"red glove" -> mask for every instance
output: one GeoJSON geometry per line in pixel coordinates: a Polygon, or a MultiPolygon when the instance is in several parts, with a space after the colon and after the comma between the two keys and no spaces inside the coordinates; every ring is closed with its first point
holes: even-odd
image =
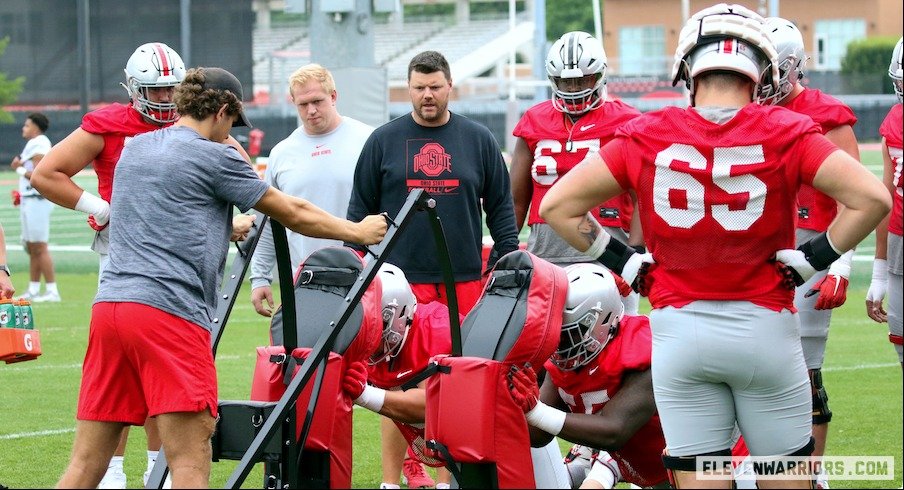
{"type": "Polygon", "coordinates": [[[819,295],[814,307],[817,310],[833,309],[842,306],[846,299],[846,291],[849,284],[849,280],[843,276],[835,274],[828,274],[811,289],[804,297],[809,297],[815,294],[819,295]]]}
{"type": "Polygon", "coordinates": [[[19,206],[21,203],[21,195],[19,191],[17,190],[11,190],[11,194],[12,202],[13,206],[19,206]]]}
{"type": "Polygon", "coordinates": [[[648,297],[653,283],[653,279],[649,274],[659,265],[655,263],[644,263],[639,269],[637,276],[634,282],[634,288],[640,296],[648,297]]]}
{"type": "Polygon", "coordinates": [[[94,215],[89,215],[87,219],[87,222],[91,228],[98,232],[102,231],[103,230],[109,225],[109,220],[108,222],[103,224],[104,225],[98,225],[95,219],[94,215]]]}
{"type": "Polygon", "coordinates": [[[346,370],[342,382],[343,391],[353,400],[358,399],[364,391],[368,377],[366,364],[362,361],[358,361],[350,364],[346,370]]]}
{"type": "Polygon", "coordinates": [[[535,371],[531,368],[529,364],[525,364],[524,368],[519,368],[513,364],[507,375],[509,392],[512,398],[521,409],[526,413],[533,409],[537,404],[539,399],[539,388],[535,371]]]}
{"type": "MultiPolygon", "coordinates": [[[[774,264],[782,279],[782,286],[789,290],[795,291],[799,281],[799,275],[789,266],[777,260],[774,264]]],[[[803,282],[799,283],[803,285],[803,282]]]]}
{"type": "Polygon", "coordinates": [[[619,292],[622,297],[628,297],[633,291],[630,284],[627,283],[621,276],[616,273],[612,272],[613,277],[617,286],[619,292]]]}

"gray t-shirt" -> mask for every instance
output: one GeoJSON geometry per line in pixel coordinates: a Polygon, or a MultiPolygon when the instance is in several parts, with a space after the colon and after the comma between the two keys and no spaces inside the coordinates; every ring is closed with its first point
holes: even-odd
{"type": "Polygon", "coordinates": [[[123,150],[115,172],[111,205],[110,238],[110,262],[102,274],[95,302],[136,302],[160,309],[211,330],[231,232],[233,205],[244,212],[256,204],[269,188],[233,147],[205,139],[192,129],[184,126],[175,126],[136,136],[123,150]]]}

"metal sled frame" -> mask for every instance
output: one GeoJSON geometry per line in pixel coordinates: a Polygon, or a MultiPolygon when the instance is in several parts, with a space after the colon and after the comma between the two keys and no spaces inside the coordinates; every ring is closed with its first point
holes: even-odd
{"type": "MultiPolygon", "coordinates": [[[[452,355],[461,355],[461,338],[457,299],[448,247],[439,217],[435,210],[436,202],[422,188],[411,191],[394,220],[386,216],[389,227],[384,239],[375,249],[364,247],[373,258],[367,264],[345,299],[346,306],[317,341],[270,415],[264,422],[256,436],[226,483],[226,488],[240,488],[255,464],[260,461],[266,444],[279,433],[283,439],[281,461],[281,478],[274,482],[276,488],[300,488],[301,477],[298,465],[307,435],[307,426],[303,428],[300,440],[295,438],[297,424],[294,409],[298,396],[317,371],[312,402],[316,401],[326,359],[336,339],[396,242],[416,211],[427,211],[439,255],[448,301],[452,342],[452,355]]],[[[214,355],[245,275],[252,255],[267,220],[260,212],[254,230],[240,247],[227,280],[222,288],[211,338],[214,355]]],[[[271,219],[283,309],[283,325],[296,325],[293,281],[285,227],[271,219]]],[[[145,488],[162,488],[168,469],[164,452],[162,447],[145,488]]],[[[295,328],[285,328],[283,332],[287,353],[297,344],[295,328]]],[[[308,406],[305,423],[309,425],[315,406],[308,406]]]]}

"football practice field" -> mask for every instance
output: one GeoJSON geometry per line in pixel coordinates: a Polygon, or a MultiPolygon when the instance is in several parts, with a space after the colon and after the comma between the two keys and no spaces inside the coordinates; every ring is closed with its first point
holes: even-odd
{"type": "MultiPolygon", "coordinates": [[[[67,464],[74,434],[76,405],[83,357],[86,349],[90,309],[97,282],[97,257],[87,249],[93,235],[82,214],[57,207],[52,215],[51,246],[63,302],[34,304],[35,324],[41,335],[43,355],[34,361],[0,365],[0,484],[13,488],[50,488],[55,484],[67,464]]],[[[833,488],[900,488],[902,481],[902,371],[892,346],[887,339],[887,325],[874,323],[865,314],[864,299],[871,275],[873,244],[872,236],[858,248],[846,304],[834,312],[823,373],[833,415],[826,454],[832,456],[893,456],[895,480],[829,480],[833,488]]],[[[220,399],[246,400],[249,395],[256,348],[268,342],[268,320],[255,314],[249,301],[250,290],[246,280],[217,351],[220,399]]],[[[378,417],[359,408],[355,412],[353,487],[377,488],[381,480],[378,417]]],[[[0,172],[0,222],[4,227],[13,282],[19,295],[27,288],[28,260],[19,243],[19,213],[7,199],[16,179],[14,172],[0,172]]],[[[124,464],[130,487],[139,488],[146,463],[144,431],[133,427],[124,464]]],[[[225,461],[213,464],[211,486],[221,488],[237,463],[225,461]]],[[[863,162],[881,176],[881,158],[876,150],[864,151],[863,162]]],[[[76,182],[93,192],[97,182],[90,173],[78,176],[76,182]]],[[[245,488],[260,488],[262,475],[258,468],[245,481],[245,488]]]]}

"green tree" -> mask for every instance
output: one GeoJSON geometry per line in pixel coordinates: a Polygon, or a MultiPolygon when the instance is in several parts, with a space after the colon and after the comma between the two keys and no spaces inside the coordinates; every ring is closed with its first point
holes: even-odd
{"type": "MultiPolygon", "coordinates": [[[[3,109],[3,107],[16,101],[24,83],[24,77],[19,77],[13,80],[9,80],[5,74],[0,71],[0,123],[10,123],[14,122],[14,116],[3,109]]],[[[9,42],[8,36],[0,40],[0,56],[1,58],[9,42]]]]}
{"type": "Polygon", "coordinates": [[[854,41],[848,44],[846,53],[841,63],[841,71],[851,93],[893,93],[892,85],[887,76],[889,64],[897,39],[888,37],[876,37],[854,41]]]}
{"type": "Polygon", "coordinates": [[[594,26],[592,1],[600,1],[601,5],[603,0],[546,0],[546,30],[547,40],[554,41],[566,32],[578,30],[594,34],[594,26]]]}

